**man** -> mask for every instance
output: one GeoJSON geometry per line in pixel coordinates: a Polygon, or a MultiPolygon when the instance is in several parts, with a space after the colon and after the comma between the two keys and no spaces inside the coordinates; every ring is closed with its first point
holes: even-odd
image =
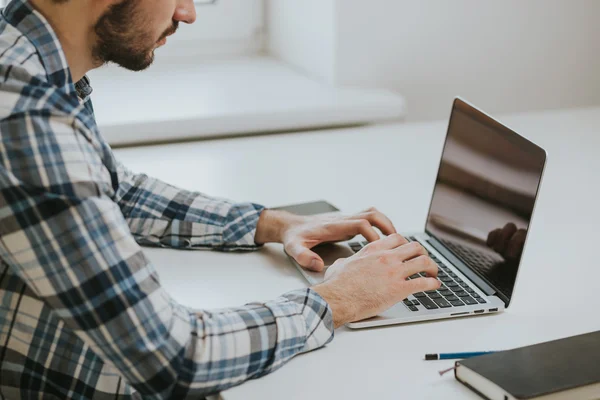
{"type": "Polygon", "coordinates": [[[153,53],[177,28],[178,22],[194,23],[195,13],[192,0],[12,0],[0,15],[0,392],[3,398],[82,398],[99,399],[130,398],[196,398],[219,391],[273,371],[298,354],[321,347],[333,339],[333,329],[347,322],[375,315],[413,293],[438,288],[437,268],[418,244],[407,244],[384,215],[372,209],[347,218],[308,218],[267,210],[257,204],[232,202],[182,190],[142,174],[133,173],[117,162],[95,123],[86,72],[110,61],[132,70],[142,70],[152,63],[153,53]],[[349,239],[359,233],[372,242],[356,256],[338,261],[324,284],[288,293],[272,301],[212,312],[192,310],[175,302],[161,286],[158,276],[138,245],[160,246],[181,249],[210,248],[225,251],[255,249],[266,242],[277,242],[304,267],[320,271],[324,262],[309,249],[319,243],[349,239]],[[425,271],[430,277],[406,281],[406,276],[425,271]],[[388,236],[380,241],[375,226],[388,236]]]}

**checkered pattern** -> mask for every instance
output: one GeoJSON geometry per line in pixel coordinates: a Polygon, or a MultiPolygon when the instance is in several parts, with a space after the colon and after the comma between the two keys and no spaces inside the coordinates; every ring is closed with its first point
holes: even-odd
{"type": "Polygon", "coordinates": [[[89,96],[91,89],[87,78],[73,84],[60,44],[47,21],[24,0],[13,0],[0,14],[0,394],[6,399],[55,398],[126,399],[200,398],[273,371],[297,354],[323,346],[333,338],[333,325],[330,307],[310,288],[292,292],[272,301],[217,311],[196,311],[176,303],[160,285],[160,280],[141,249],[139,244],[184,249],[253,250],[256,224],[263,207],[250,203],[235,203],[176,188],[145,175],[132,173],[118,163],[97,129],[89,96]]]}

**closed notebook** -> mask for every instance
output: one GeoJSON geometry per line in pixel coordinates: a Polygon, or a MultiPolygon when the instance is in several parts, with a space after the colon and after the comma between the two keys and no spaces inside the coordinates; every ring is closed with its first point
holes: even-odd
{"type": "Polygon", "coordinates": [[[499,352],[463,360],[456,362],[455,378],[483,397],[492,400],[512,400],[516,399],[557,400],[600,399],[600,331],[506,351],[499,352]]]}

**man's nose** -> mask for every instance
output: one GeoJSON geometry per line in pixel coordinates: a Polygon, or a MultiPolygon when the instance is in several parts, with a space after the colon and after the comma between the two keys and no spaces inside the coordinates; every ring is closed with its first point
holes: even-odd
{"type": "Polygon", "coordinates": [[[174,21],[183,22],[188,24],[192,24],[196,19],[196,13],[194,4],[192,0],[182,0],[178,2],[173,19],[174,21]]]}

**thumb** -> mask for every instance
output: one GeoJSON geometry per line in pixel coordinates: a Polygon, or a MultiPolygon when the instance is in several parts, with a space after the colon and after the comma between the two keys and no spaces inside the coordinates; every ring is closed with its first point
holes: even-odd
{"type": "Polygon", "coordinates": [[[311,270],[318,272],[322,271],[324,268],[324,263],[322,259],[315,253],[308,248],[304,244],[297,242],[293,242],[285,246],[285,250],[288,255],[295,259],[297,263],[301,266],[306,269],[311,270]]]}

